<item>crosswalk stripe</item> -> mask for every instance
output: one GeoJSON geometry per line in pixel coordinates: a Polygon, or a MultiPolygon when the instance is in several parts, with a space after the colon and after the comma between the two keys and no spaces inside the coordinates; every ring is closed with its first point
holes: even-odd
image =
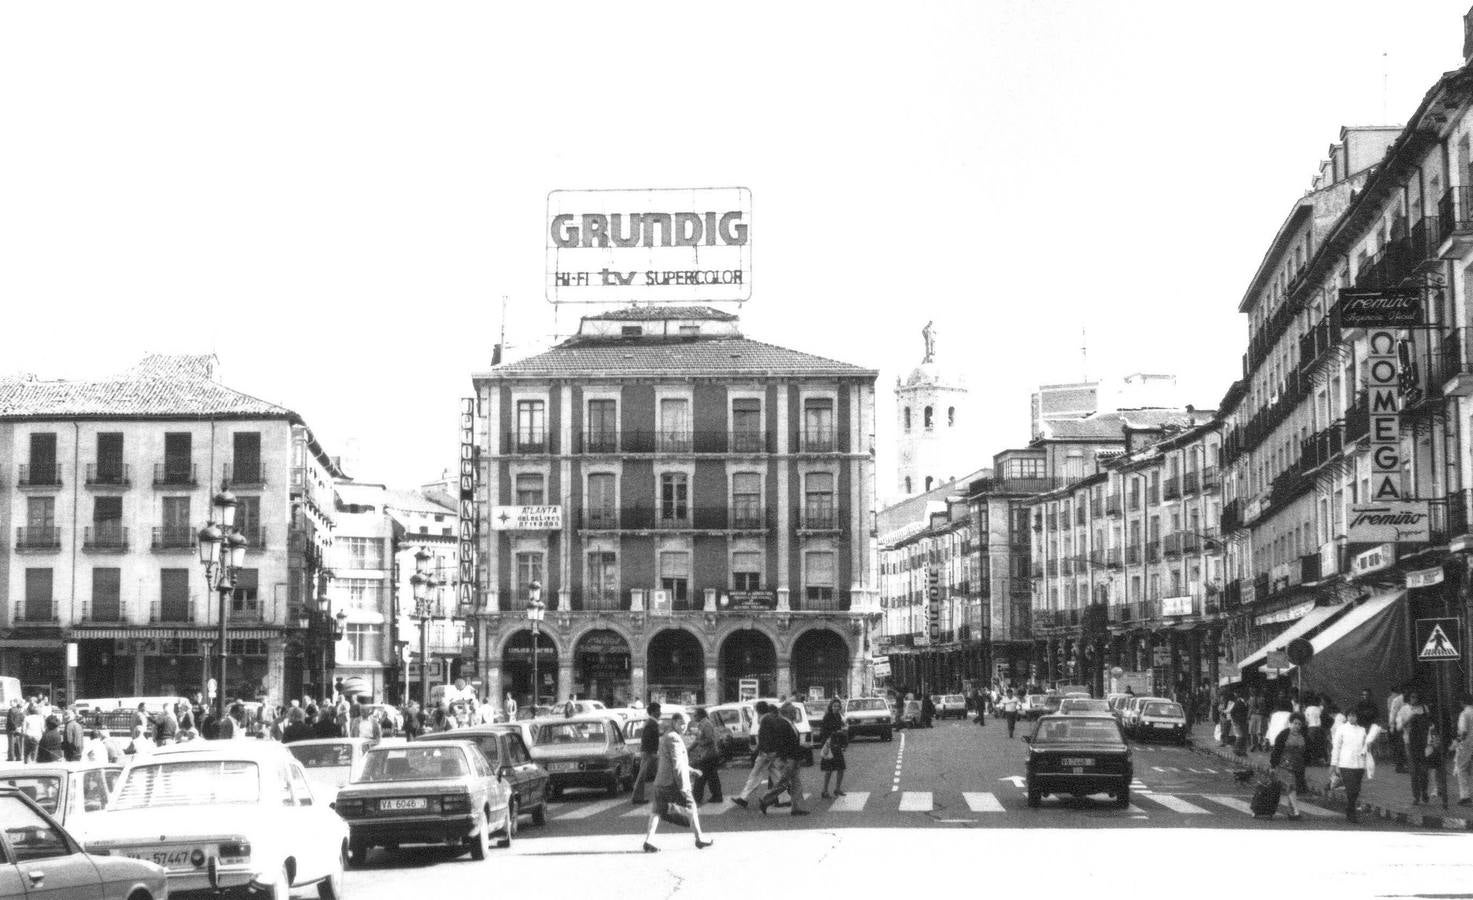
{"type": "Polygon", "coordinates": [[[1147,818],[1148,816],[1145,810],[1133,804],[1129,804],[1126,808],[1126,810],[1132,817],[1147,818]]]}
{"type": "Polygon", "coordinates": [[[1216,795],[1204,795],[1205,799],[1228,808],[1247,815],[1252,816],[1253,812],[1251,806],[1239,799],[1233,797],[1216,795]]]}
{"type": "Polygon", "coordinates": [[[1298,801],[1297,806],[1301,813],[1307,814],[1312,817],[1323,818],[1337,818],[1339,814],[1334,812],[1302,801],[1298,801]]]}
{"type": "Polygon", "coordinates": [[[900,803],[899,811],[930,811],[934,808],[932,792],[903,792],[900,803]]]}
{"type": "Polygon", "coordinates": [[[1209,811],[1175,796],[1166,794],[1152,794],[1149,799],[1177,813],[1192,815],[1201,814],[1210,814],[1209,811]]]}
{"type": "Polygon", "coordinates": [[[870,792],[849,792],[845,796],[835,798],[828,810],[832,812],[861,812],[870,796],[870,792]]]}
{"type": "Polygon", "coordinates": [[[555,820],[578,819],[587,818],[629,801],[621,798],[607,800],[591,803],[551,816],[555,820]]]}
{"type": "Polygon", "coordinates": [[[974,812],[1001,812],[1005,811],[1003,806],[993,793],[986,792],[964,792],[963,797],[970,810],[974,812]]]}

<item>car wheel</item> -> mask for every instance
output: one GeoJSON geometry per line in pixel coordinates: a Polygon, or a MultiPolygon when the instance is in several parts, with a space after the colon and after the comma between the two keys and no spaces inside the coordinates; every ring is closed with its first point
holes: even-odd
{"type": "Polygon", "coordinates": [[[518,829],[518,823],[520,812],[517,802],[513,799],[508,804],[505,827],[501,831],[497,847],[503,849],[510,847],[518,829]]]}
{"type": "Polygon", "coordinates": [[[1125,808],[1129,806],[1130,802],[1130,791],[1129,786],[1125,786],[1116,796],[1116,806],[1120,808],[1125,808]]]}
{"type": "Polygon", "coordinates": [[[532,824],[536,826],[544,826],[546,823],[546,809],[547,799],[545,790],[539,799],[537,804],[532,812],[532,824]]]}
{"type": "Polygon", "coordinates": [[[473,860],[479,861],[486,859],[490,835],[489,818],[483,808],[478,818],[478,827],[475,833],[467,839],[470,854],[473,860]]]}
{"type": "Polygon", "coordinates": [[[335,872],[318,884],[318,895],[321,900],[343,900],[343,889],[344,871],[348,864],[348,848],[345,843],[340,850],[339,862],[335,872]]]}
{"type": "Polygon", "coordinates": [[[1030,808],[1037,808],[1041,805],[1042,794],[1040,790],[1029,788],[1027,794],[1027,803],[1030,808]]]}
{"type": "Polygon", "coordinates": [[[366,865],[370,847],[366,839],[355,837],[349,839],[349,848],[348,863],[350,867],[360,868],[366,865]]]}

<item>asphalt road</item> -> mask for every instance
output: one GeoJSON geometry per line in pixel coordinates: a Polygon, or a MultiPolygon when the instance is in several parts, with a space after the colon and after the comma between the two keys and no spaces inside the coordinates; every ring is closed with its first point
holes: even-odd
{"type": "MultiPolygon", "coordinates": [[[[1473,834],[1419,833],[1374,820],[1351,826],[1337,813],[1309,806],[1302,820],[1255,820],[1246,808],[1250,793],[1216,757],[1173,746],[1134,746],[1136,781],[1130,807],[1120,809],[1104,795],[1081,800],[1047,798],[1040,809],[1028,809],[1022,782],[1026,744],[1007,738],[1003,724],[947,721],[931,729],[902,731],[891,743],[863,740],[850,746],[844,798],[821,800],[818,767],[803,770],[809,816],[796,818],[774,809],[766,816],[726,804],[701,806],[705,827],[717,845],[698,852],[689,832],[662,825],[656,837],[659,855],[640,852],[649,807],[634,807],[626,794],[616,798],[572,792],[550,809],[548,825],[534,828],[525,817],[514,845],[478,864],[440,849],[375,850],[367,868],[349,871],[347,899],[390,897],[424,886],[426,870],[433,871],[436,890],[487,877],[529,879],[543,897],[550,886],[536,874],[577,872],[579,881],[605,873],[628,889],[609,896],[632,896],[630,877],[654,869],[671,889],[653,891],[660,897],[701,884],[700,898],[750,895],[750,866],[776,856],[814,862],[846,886],[870,888],[907,883],[895,853],[954,860],[961,866],[975,857],[989,882],[1028,871],[1026,860],[1051,872],[1048,848],[1065,848],[1071,864],[1052,875],[1083,889],[1130,882],[1139,872],[1119,865],[1118,853],[1148,850],[1166,877],[1179,863],[1185,876],[1229,848],[1256,862],[1254,880],[1284,864],[1274,891],[1300,883],[1319,897],[1338,878],[1358,873],[1343,896],[1369,896],[1401,879],[1397,893],[1421,892],[1473,898],[1473,834]],[[1326,861],[1316,876],[1290,864],[1322,850],[1326,861]],[[1085,828],[1097,830],[1084,841],[1076,835],[1085,828]],[[1172,848],[1182,855],[1179,860],[1160,855],[1172,848]]],[[[730,766],[722,772],[728,795],[739,788],[746,772],[730,766]]],[[[938,885],[963,876],[955,865],[927,870],[938,885]]],[[[799,866],[785,894],[815,875],[814,866],[799,866]]],[[[567,894],[584,892],[571,884],[567,894]]]]}

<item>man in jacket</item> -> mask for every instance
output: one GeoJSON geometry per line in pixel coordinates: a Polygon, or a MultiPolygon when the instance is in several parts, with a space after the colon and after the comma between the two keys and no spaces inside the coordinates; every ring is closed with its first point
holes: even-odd
{"type": "MultiPolygon", "coordinates": [[[[768,729],[771,747],[776,758],[778,776],[773,786],[759,801],[759,809],[765,815],[769,807],[776,803],[779,796],[786,791],[792,798],[792,816],[809,815],[808,811],[799,808],[804,795],[800,775],[803,760],[805,756],[796,727],[786,718],[776,712],[770,717],[774,722],[769,726],[764,719],[763,727],[768,729]]],[[[761,747],[761,732],[759,728],[759,750],[761,747]]]]}
{"type": "Polygon", "coordinates": [[[1459,795],[1458,806],[1473,806],[1473,694],[1463,696],[1463,708],[1458,717],[1455,731],[1456,739],[1454,758],[1454,766],[1459,795]]]}
{"type": "Polygon", "coordinates": [[[18,698],[12,698],[6,717],[7,748],[8,759],[13,762],[20,762],[23,758],[24,749],[23,726],[25,718],[25,711],[18,698]]]}
{"type": "Polygon", "coordinates": [[[82,761],[85,744],[85,737],[83,729],[75,711],[70,707],[66,707],[63,711],[62,742],[63,753],[67,761],[82,761]]]}
{"type": "Polygon", "coordinates": [[[752,769],[743,788],[732,797],[734,803],[743,807],[748,806],[750,796],[755,792],[763,780],[774,775],[778,760],[778,751],[780,743],[781,716],[766,701],[758,701],[753,707],[759,717],[757,727],[757,742],[752,769]]]}
{"type": "Polygon", "coordinates": [[[179,731],[179,721],[172,705],[166,703],[165,708],[158,721],[156,731],[156,743],[160,746],[170,745],[176,741],[179,731]]]}
{"type": "Polygon", "coordinates": [[[646,708],[647,717],[640,738],[640,766],[636,778],[632,801],[635,806],[646,802],[646,782],[653,779],[657,769],[660,733],[660,704],[652,701],[646,708]]]}

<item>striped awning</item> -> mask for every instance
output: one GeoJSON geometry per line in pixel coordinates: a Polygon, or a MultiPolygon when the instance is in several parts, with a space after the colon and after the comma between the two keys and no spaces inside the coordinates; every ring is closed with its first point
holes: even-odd
{"type": "MultiPolygon", "coordinates": [[[[218,628],[183,628],[76,627],[71,631],[74,637],[82,639],[188,639],[207,640],[218,637],[218,628]]],[[[226,626],[228,637],[234,639],[271,639],[282,635],[283,631],[279,629],[253,628],[235,628],[226,626]]]]}

